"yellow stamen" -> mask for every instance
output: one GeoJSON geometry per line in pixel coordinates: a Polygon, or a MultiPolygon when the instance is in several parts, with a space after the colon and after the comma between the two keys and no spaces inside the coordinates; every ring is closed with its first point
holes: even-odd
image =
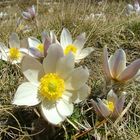
{"type": "Polygon", "coordinates": [[[21,54],[18,48],[10,48],[9,52],[9,56],[11,60],[18,60],[20,58],[21,54]]]}
{"type": "Polygon", "coordinates": [[[39,94],[41,98],[46,99],[53,101],[55,101],[61,97],[62,97],[63,91],[64,93],[65,87],[64,80],[60,78],[57,74],[53,73],[49,73],[51,74],[47,74],[41,78],[40,83],[39,90],[39,94]]]}
{"type": "Polygon", "coordinates": [[[108,109],[112,112],[114,111],[114,103],[110,101],[106,101],[106,105],[108,109]]]}
{"type": "Polygon", "coordinates": [[[69,45],[65,48],[64,53],[65,55],[69,53],[69,52],[73,52],[71,53],[76,54],[77,50],[76,46],[75,46],[72,44],[69,45]]]}
{"type": "Polygon", "coordinates": [[[20,30],[23,30],[25,26],[26,25],[20,24],[19,27],[20,30]]]}
{"type": "Polygon", "coordinates": [[[26,25],[20,24],[19,24],[16,30],[18,32],[23,30],[25,26],[26,25]]]}
{"type": "Polygon", "coordinates": [[[44,45],[42,44],[38,44],[37,47],[37,48],[42,54],[44,51],[44,45]]]}

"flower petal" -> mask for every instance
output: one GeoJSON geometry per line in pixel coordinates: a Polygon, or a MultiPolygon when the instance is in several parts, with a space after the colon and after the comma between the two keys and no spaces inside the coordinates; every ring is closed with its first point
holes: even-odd
{"type": "Polygon", "coordinates": [[[29,48],[29,53],[28,54],[33,57],[38,58],[42,58],[43,56],[43,55],[38,49],[34,48],[29,48]]]}
{"type": "Polygon", "coordinates": [[[22,71],[25,76],[30,82],[38,84],[38,82],[40,79],[44,74],[43,67],[41,63],[35,59],[29,56],[25,55],[22,60],[21,65],[21,67],[22,71]]]}
{"type": "Polygon", "coordinates": [[[115,53],[113,57],[113,61],[112,59],[113,63],[112,61],[112,66],[110,66],[110,68],[113,78],[117,79],[116,78],[119,74],[120,76],[120,74],[126,67],[126,55],[123,49],[118,49],[115,53]]]}
{"type": "Polygon", "coordinates": [[[5,60],[3,61],[8,61],[8,55],[9,49],[2,43],[0,43],[0,53],[1,51],[0,55],[0,59],[5,60]]]}
{"type": "Polygon", "coordinates": [[[51,44],[52,43],[58,43],[59,45],[59,43],[55,34],[54,31],[50,31],[51,44]]]}
{"type": "Polygon", "coordinates": [[[96,113],[100,118],[102,115],[98,106],[97,102],[93,100],[91,100],[91,103],[96,113]]]}
{"type": "Polygon", "coordinates": [[[77,103],[78,103],[84,100],[88,97],[90,92],[90,87],[89,89],[88,85],[84,84],[79,90],[75,91],[74,92],[72,95],[71,100],[72,98],[72,102],[77,103]]]}
{"type": "Polygon", "coordinates": [[[75,46],[79,49],[77,51],[80,53],[82,49],[83,48],[86,41],[86,35],[87,34],[84,33],[80,34],[78,37],[77,35],[77,39],[73,42],[74,46],[75,46]]]}
{"type": "Polygon", "coordinates": [[[56,44],[52,44],[52,46],[51,44],[48,50],[48,55],[44,58],[43,62],[43,66],[45,71],[45,73],[51,73],[56,72],[56,67],[58,60],[62,57],[63,57],[64,54],[63,53],[62,47],[60,45],[56,44]]]}
{"type": "Polygon", "coordinates": [[[28,9],[28,12],[32,15],[32,19],[35,15],[35,6],[33,4],[32,7],[28,9]]]}
{"type": "Polygon", "coordinates": [[[114,63],[113,58],[114,60],[114,55],[110,55],[109,59],[108,60],[108,61],[109,66],[111,77],[112,75],[111,71],[114,63]]]}
{"type": "Polygon", "coordinates": [[[69,91],[65,90],[62,96],[62,99],[68,102],[68,103],[72,103],[72,102],[71,98],[73,93],[69,91]]]}
{"type": "Polygon", "coordinates": [[[116,103],[115,108],[112,114],[113,119],[114,118],[117,118],[121,113],[123,110],[124,105],[125,101],[125,97],[126,93],[124,91],[123,93],[118,99],[116,103]]]}
{"type": "Polygon", "coordinates": [[[138,1],[136,0],[134,3],[134,9],[137,13],[138,11],[140,6],[138,1]]]}
{"type": "Polygon", "coordinates": [[[22,14],[23,18],[28,20],[29,19],[32,17],[30,13],[28,12],[22,12],[22,14]]]}
{"type": "Polygon", "coordinates": [[[60,43],[64,50],[66,47],[68,46],[66,45],[72,44],[72,38],[70,33],[68,29],[64,28],[62,31],[60,38],[60,43]]]}
{"type": "Polygon", "coordinates": [[[69,103],[62,99],[60,100],[56,103],[56,107],[59,113],[63,116],[70,116],[73,112],[74,107],[72,103],[69,103]]]}
{"type": "Polygon", "coordinates": [[[137,73],[140,68],[140,59],[139,59],[137,60],[136,60],[129,65],[118,77],[117,79],[120,81],[126,81],[133,78],[137,73]]]}
{"type": "Polygon", "coordinates": [[[29,48],[37,48],[38,45],[42,43],[37,39],[34,37],[30,37],[28,38],[29,48]]]}
{"type": "Polygon", "coordinates": [[[48,33],[45,29],[41,34],[41,39],[43,43],[44,43],[47,37],[49,37],[48,33]]]}
{"type": "Polygon", "coordinates": [[[103,68],[105,73],[107,77],[107,78],[111,79],[112,77],[110,71],[108,60],[108,52],[106,47],[104,47],[103,52],[103,68]]]}
{"type": "Polygon", "coordinates": [[[68,53],[70,54],[66,55],[58,60],[56,68],[56,73],[58,73],[62,78],[66,79],[67,77],[74,68],[74,55],[72,53],[68,53]]]}
{"type": "Polygon", "coordinates": [[[41,112],[44,118],[45,119],[49,122],[55,125],[56,125],[64,121],[66,117],[60,115],[54,103],[54,105],[47,104],[43,103],[45,104],[41,104],[41,112]]]}
{"type": "Polygon", "coordinates": [[[30,83],[30,82],[26,82],[22,84],[18,87],[18,88],[15,94],[12,104],[19,105],[23,105],[32,106],[36,105],[40,103],[40,101],[38,97],[38,88],[37,86],[30,83]]]}
{"type": "Polygon", "coordinates": [[[11,49],[11,47],[20,48],[20,40],[17,34],[18,33],[12,33],[9,38],[9,43],[11,49]]]}
{"type": "Polygon", "coordinates": [[[27,54],[29,53],[29,50],[25,48],[21,48],[18,50],[22,53],[27,54]]]}
{"type": "Polygon", "coordinates": [[[21,40],[20,41],[20,48],[24,48],[28,49],[29,47],[28,40],[29,39],[25,38],[21,40]]]}
{"type": "Polygon", "coordinates": [[[0,42],[0,50],[3,54],[3,52],[6,53],[8,52],[9,48],[5,46],[5,44],[0,42]]]}
{"type": "Polygon", "coordinates": [[[79,89],[85,84],[88,79],[89,75],[89,72],[87,68],[83,69],[85,68],[79,67],[75,69],[74,69],[72,73],[71,73],[69,77],[65,82],[65,88],[69,90],[75,90],[79,89]]]}
{"type": "Polygon", "coordinates": [[[95,50],[91,47],[87,47],[89,48],[83,48],[85,49],[81,50],[80,54],[76,55],[75,58],[77,60],[78,60],[82,59],[86,57],[93,51],[95,50]]]}
{"type": "Polygon", "coordinates": [[[7,55],[3,55],[0,51],[0,59],[6,61],[8,61],[8,59],[7,55]]]}
{"type": "Polygon", "coordinates": [[[115,107],[118,101],[118,98],[116,94],[115,94],[113,90],[110,90],[108,94],[107,95],[107,101],[112,102],[113,102],[113,103],[115,107]]]}
{"type": "Polygon", "coordinates": [[[97,101],[98,99],[98,104],[97,102],[99,109],[100,113],[101,111],[102,116],[106,118],[107,117],[111,114],[111,113],[107,107],[106,106],[101,99],[98,98],[97,101]]]}
{"type": "Polygon", "coordinates": [[[122,92],[124,93],[119,97],[116,110],[118,110],[116,111],[120,114],[123,110],[124,105],[126,96],[126,92],[122,92]]]}

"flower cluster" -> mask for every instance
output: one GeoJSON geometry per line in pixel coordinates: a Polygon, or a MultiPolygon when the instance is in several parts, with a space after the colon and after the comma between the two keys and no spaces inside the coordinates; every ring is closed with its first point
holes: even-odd
{"type": "Polygon", "coordinates": [[[61,34],[60,38],[60,42],[58,41],[56,36],[54,32],[50,31],[49,33],[44,31],[41,36],[41,41],[34,37],[30,37],[25,41],[29,42],[26,45],[24,41],[19,39],[18,35],[16,33],[12,33],[9,38],[9,47],[6,47],[2,42],[0,45],[0,49],[1,53],[0,55],[1,59],[5,61],[9,61],[13,64],[17,64],[20,63],[20,67],[22,72],[27,80],[27,82],[22,83],[18,88],[13,99],[12,104],[24,106],[33,106],[37,105],[40,107],[40,111],[43,117],[48,121],[53,124],[58,124],[63,121],[69,116],[73,113],[74,106],[73,105],[74,103],[78,103],[85,99],[89,95],[90,91],[89,87],[86,83],[88,79],[89,75],[88,69],[81,66],[75,68],[75,62],[80,62],[80,60],[84,58],[90,54],[94,50],[91,48],[83,48],[86,41],[85,33],[80,34],[74,42],[68,29],[64,28],[61,34]]]}
{"type": "Polygon", "coordinates": [[[66,117],[71,115],[73,111],[73,103],[78,102],[79,102],[87,97],[89,93],[89,88],[86,84],[89,74],[88,70],[81,67],[75,68],[74,67],[74,57],[70,52],[68,55],[64,56],[62,48],[57,44],[53,44],[48,50],[48,54],[44,59],[42,64],[38,61],[32,57],[28,56],[24,57],[21,63],[21,69],[24,75],[28,80],[30,82],[26,82],[20,85],[18,88],[13,101],[13,104],[19,105],[23,105],[32,106],[39,104],[40,106],[41,112],[45,119],[54,124],[57,124],[63,121],[66,117]],[[79,73],[80,70],[80,75],[79,73]]]}
{"type": "Polygon", "coordinates": [[[106,83],[109,83],[108,87],[112,87],[111,88],[107,95],[107,100],[98,98],[95,100],[91,100],[91,104],[92,104],[94,109],[96,113],[99,117],[100,119],[104,119],[109,118],[114,120],[114,119],[118,118],[123,110],[124,105],[126,96],[126,92],[124,90],[124,85],[129,81],[139,76],[140,63],[140,59],[138,59],[132,62],[130,65],[126,66],[126,55],[123,49],[120,49],[116,50],[116,52],[108,58],[108,52],[106,47],[104,47],[103,54],[103,71],[104,69],[106,83]],[[117,87],[117,91],[116,89],[117,87]]]}
{"type": "Polygon", "coordinates": [[[125,96],[126,94],[124,91],[120,97],[119,97],[115,94],[113,90],[110,90],[108,94],[107,95],[107,100],[104,99],[102,100],[98,98],[97,97],[97,101],[91,100],[91,102],[96,112],[100,118],[105,118],[110,117],[114,119],[115,119],[120,115],[123,110],[125,100],[125,96]]]}
{"type": "MultiPolygon", "coordinates": [[[[38,105],[41,113],[45,120],[51,123],[56,125],[64,121],[68,117],[72,115],[74,108],[74,104],[80,102],[84,100],[88,97],[90,93],[90,89],[87,83],[89,76],[89,70],[85,67],[80,66],[75,68],[75,63],[78,63],[93,52],[94,48],[90,47],[83,48],[86,41],[86,37],[85,33],[80,34],[73,42],[72,36],[68,29],[64,28],[61,33],[59,41],[53,30],[49,32],[44,31],[41,35],[41,39],[34,37],[29,37],[24,40],[20,40],[16,33],[12,33],[9,38],[9,47],[7,47],[2,43],[0,43],[0,58],[5,61],[9,61],[13,64],[19,65],[23,74],[27,80],[18,87],[13,99],[12,104],[22,106],[34,106],[38,105]]],[[[104,69],[106,83],[110,83],[109,87],[111,87],[107,95],[107,99],[102,99],[98,98],[95,100],[92,99],[91,102],[94,109],[99,118],[105,118],[116,119],[120,115],[123,110],[124,105],[126,96],[126,92],[123,90],[122,86],[134,78],[139,75],[140,63],[140,59],[137,59],[127,66],[126,65],[126,55],[123,49],[119,49],[112,55],[108,58],[108,52],[106,47],[104,47],[103,52],[103,71],[104,69]]],[[[28,12],[35,11],[30,9],[28,12]]]]}

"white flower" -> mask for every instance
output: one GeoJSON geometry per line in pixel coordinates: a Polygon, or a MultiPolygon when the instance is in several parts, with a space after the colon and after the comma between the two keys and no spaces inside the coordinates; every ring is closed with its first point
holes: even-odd
{"type": "Polygon", "coordinates": [[[123,110],[124,105],[125,101],[125,97],[126,93],[124,91],[120,97],[119,97],[115,94],[113,90],[110,90],[107,96],[107,100],[104,99],[102,100],[98,98],[97,97],[97,101],[91,100],[93,106],[95,110],[97,115],[100,117],[106,118],[110,116],[111,117],[115,119],[120,115],[123,110]]]}
{"type": "Polygon", "coordinates": [[[134,3],[134,5],[128,4],[127,3],[126,11],[126,15],[128,15],[128,16],[134,13],[137,15],[139,15],[140,13],[140,6],[138,1],[136,0],[134,3]]]}
{"type": "Polygon", "coordinates": [[[140,14],[140,6],[138,1],[136,0],[134,4],[134,9],[136,12],[136,14],[140,14]]]}
{"type": "Polygon", "coordinates": [[[30,20],[34,19],[36,15],[35,6],[33,4],[32,7],[28,8],[27,11],[22,13],[23,18],[29,20],[30,20]]]}
{"type": "Polygon", "coordinates": [[[83,50],[84,45],[86,41],[85,33],[80,34],[75,41],[73,41],[70,33],[68,30],[69,29],[64,28],[62,31],[60,38],[60,43],[63,49],[64,53],[65,54],[69,54],[67,53],[72,52],[74,54],[75,58],[75,62],[80,62],[80,60],[84,58],[90,54],[94,49],[92,47],[84,48],[83,50]]]}
{"type": "Polygon", "coordinates": [[[5,12],[0,12],[0,19],[1,19],[8,16],[9,15],[5,12]]]}
{"type": "Polygon", "coordinates": [[[132,14],[133,12],[134,14],[134,9],[133,5],[129,4],[127,4],[126,9],[126,15],[128,15],[128,16],[132,14]]]}
{"type": "Polygon", "coordinates": [[[50,45],[54,43],[57,43],[58,42],[55,34],[53,31],[52,32],[51,30],[49,35],[48,33],[44,31],[43,33],[42,31],[42,43],[41,41],[34,37],[30,37],[28,38],[29,50],[29,55],[30,55],[36,58],[43,58],[47,55],[47,51],[50,45]]]}
{"type": "Polygon", "coordinates": [[[21,61],[21,60],[25,53],[28,53],[28,50],[24,48],[20,48],[20,41],[18,35],[16,33],[12,33],[10,37],[9,38],[9,44],[10,48],[6,47],[3,43],[0,43],[0,49],[1,53],[0,54],[0,58],[5,61],[9,61],[13,63],[11,64],[20,63],[21,61]]]}
{"type": "Polygon", "coordinates": [[[120,49],[116,50],[115,54],[110,56],[109,60],[108,57],[108,52],[106,46],[104,49],[103,67],[103,68],[107,78],[111,80],[111,79],[114,80],[121,82],[125,82],[133,78],[137,73],[140,68],[140,59],[138,59],[132,62],[130,65],[126,66],[126,55],[123,49],[120,49]]]}
{"type": "Polygon", "coordinates": [[[41,113],[46,120],[53,124],[58,124],[63,121],[64,121],[66,117],[71,115],[73,112],[73,103],[75,102],[77,103],[81,101],[87,97],[89,93],[89,88],[86,84],[89,74],[88,70],[81,67],[75,68],[74,70],[74,58],[72,54],[71,53],[67,55],[64,56],[62,48],[57,44],[54,44],[49,47],[47,56],[44,60],[42,65],[39,61],[38,61],[32,57],[28,56],[25,56],[22,61],[21,66],[23,73],[28,80],[29,82],[24,83],[19,86],[13,100],[13,104],[20,105],[34,106],[35,105],[40,104],[41,113]]]}

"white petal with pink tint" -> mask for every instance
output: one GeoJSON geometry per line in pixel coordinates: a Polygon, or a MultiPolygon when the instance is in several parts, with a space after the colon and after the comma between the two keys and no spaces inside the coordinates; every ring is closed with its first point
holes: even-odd
{"type": "Polygon", "coordinates": [[[136,60],[133,62],[128,66],[127,67],[118,77],[117,79],[120,81],[126,81],[133,78],[137,73],[140,68],[140,59],[139,59],[137,60],[136,60]]]}
{"type": "Polygon", "coordinates": [[[110,66],[111,70],[110,68],[112,75],[115,80],[117,76],[121,74],[120,73],[126,68],[126,55],[124,51],[125,50],[119,49],[118,49],[113,56],[112,60],[112,64],[111,62],[112,66],[110,66]]]}

